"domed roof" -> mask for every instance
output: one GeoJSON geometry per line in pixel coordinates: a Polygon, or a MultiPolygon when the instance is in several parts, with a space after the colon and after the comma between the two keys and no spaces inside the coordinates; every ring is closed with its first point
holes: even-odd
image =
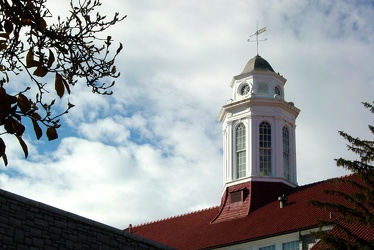
{"type": "Polygon", "coordinates": [[[246,73],[251,72],[254,70],[270,71],[275,72],[269,63],[259,55],[256,55],[256,56],[249,60],[241,74],[245,74],[246,73]]]}

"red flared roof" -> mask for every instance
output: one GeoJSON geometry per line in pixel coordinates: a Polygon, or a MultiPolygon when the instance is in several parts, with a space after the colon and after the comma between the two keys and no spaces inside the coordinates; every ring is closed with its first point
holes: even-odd
{"type": "MultiPolygon", "coordinates": [[[[352,192],[352,187],[338,183],[326,181],[316,183],[292,188],[286,193],[287,201],[286,205],[280,209],[280,203],[276,197],[275,199],[273,194],[280,191],[272,189],[272,184],[269,184],[269,189],[265,191],[262,186],[263,194],[257,193],[255,197],[271,195],[273,199],[258,207],[254,211],[250,210],[248,214],[235,219],[218,221],[216,220],[217,216],[222,210],[222,205],[195,212],[190,213],[162,220],[132,227],[131,233],[141,236],[178,249],[200,249],[230,245],[257,240],[270,237],[312,228],[318,227],[319,220],[328,220],[335,221],[337,218],[335,214],[325,209],[321,209],[308,203],[309,200],[329,201],[331,202],[338,201],[338,198],[333,196],[324,194],[322,191],[328,189],[344,190],[346,192],[352,192]]],[[[370,237],[374,238],[372,231],[370,237]]]]}

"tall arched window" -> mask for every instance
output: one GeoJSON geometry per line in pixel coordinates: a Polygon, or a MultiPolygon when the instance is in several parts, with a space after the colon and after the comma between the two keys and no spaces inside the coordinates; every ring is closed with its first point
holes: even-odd
{"type": "Polygon", "coordinates": [[[259,127],[259,147],[260,165],[259,169],[260,171],[260,175],[263,176],[270,176],[272,173],[272,169],[271,164],[272,166],[271,157],[272,153],[271,142],[271,125],[267,122],[262,122],[259,127]]]}
{"type": "Polygon", "coordinates": [[[245,127],[243,123],[241,123],[237,126],[236,131],[236,178],[241,178],[246,176],[246,138],[245,127]]]}
{"type": "Polygon", "coordinates": [[[283,159],[284,177],[288,180],[290,180],[290,147],[289,132],[288,128],[285,125],[283,128],[283,159]]]}

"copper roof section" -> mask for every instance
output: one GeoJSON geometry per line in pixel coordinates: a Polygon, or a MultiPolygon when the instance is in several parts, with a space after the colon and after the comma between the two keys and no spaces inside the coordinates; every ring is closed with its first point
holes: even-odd
{"type": "Polygon", "coordinates": [[[269,63],[259,55],[256,55],[256,56],[249,60],[246,65],[241,74],[243,74],[251,72],[255,70],[270,71],[275,72],[269,63]]]}

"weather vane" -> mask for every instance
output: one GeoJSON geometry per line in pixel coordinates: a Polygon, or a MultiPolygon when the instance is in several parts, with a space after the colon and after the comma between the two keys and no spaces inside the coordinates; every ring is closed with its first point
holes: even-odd
{"type": "Polygon", "coordinates": [[[257,26],[257,31],[252,35],[250,37],[247,41],[250,42],[257,42],[257,56],[258,54],[259,41],[265,41],[268,39],[266,38],[262,40],[259,40],[258,37],[258,35],[266,31],[266,27],[264,27],[260,29],[258,29],[258,23],[257,26]],[[255,36],[256,36],[256,41],[251,40],[251,37],[255,36]]]}

